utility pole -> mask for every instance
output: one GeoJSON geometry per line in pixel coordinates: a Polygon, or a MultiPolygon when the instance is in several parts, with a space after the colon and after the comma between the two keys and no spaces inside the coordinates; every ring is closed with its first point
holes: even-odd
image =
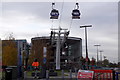
{"type": "Polygon", "coordinates": [[[85,28],[85,39],[86,51],[86,64],[88,70],[88,58],[89,60],[88,55],[87,42],[87,27],[92,27],[92,25],[83,25],[85,26],[80,26],[80,28],[85,28]]]}
{"type": "MultiPolygon", "coordinates": [[[[57,38],[56,44],[57,42],[56,47],[56,70],[59,70],[60,68],[60,50],[61,46],[60,48],[61,44],[60,46],[61,40],[61,34],[66,34],[66,32],[61,32],[62,30],[66,30],[65,31],[69,29],[63,29],[60,27],[57,29],[50,29],[53,30],[58,30],[58,32],[53,32],[53,35],[58,34],[56,35],[58,35],[57,38]]],[[[55,36],[53,36],[53,37],[54,37],[55,36]]]]}

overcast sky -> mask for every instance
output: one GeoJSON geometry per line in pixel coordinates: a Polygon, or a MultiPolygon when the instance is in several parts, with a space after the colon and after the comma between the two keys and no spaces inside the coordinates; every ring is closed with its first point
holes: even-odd
{"type": "Polygon", "coordinates": [[[77,2],[56,2],[55,8],[59,10],[60,14],[60,16],[58,20],[50,20],[50,14],[49,16],[51,9],[51,2],[2,2],[1,6],[0,7],[0,11],[2,15],[0,15],[0,24],[0,37],[3,41],[10,33],[14,33],[13,34],[16,39],[27,39],[28,42],[30,42],[33,37],[49,36],[50,34],[50,28],[56,28],[59,26],[63,27],[61,28],[66,28],[70,29],[70,37],[77,37],[82,38],[83,42],[83,56],[85,56],[85,43],[84,29],[79,28],[80,25],[86,25],[90,24],[93,26],[92,27],[87,29],[88,31],[88,50],[90,58],[93,57],[97,58],[96,57],[96,52],[97,50],[94,44],[100,44],[99,50],[104,50],[103,55],[108,57],[107,58],[112,62],[117,62],[118,60],[118,2],[81,2],[77,1],[79,4],[79,9],[81,13],[81,19],[79,20],[74,20],[73,19],[71,29],[70,27],[71,17],[71,13],[75,6],[75,3],[77,2]],[[63,8],[62,10],[62,6],[63,4],[63,8]],[[61,21],[60,23],[60,19],[61,17],[61,21]]]}

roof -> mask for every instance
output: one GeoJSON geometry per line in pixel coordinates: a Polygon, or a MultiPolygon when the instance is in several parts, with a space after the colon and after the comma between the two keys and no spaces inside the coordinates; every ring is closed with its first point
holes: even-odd
{"type": "MultiPolygon", "coordinates": [[[[45,39],[50,39],[50,37],[49,36],[46,36],[42,37],[35,37],[30,40],[34,40],[45,39]]],[[[81,38],[75,37],[68,37],[68,39],[73,40],[83,40],[81,38]]],[[[63,36],[62,37],[63,39],[63,36]]]]}

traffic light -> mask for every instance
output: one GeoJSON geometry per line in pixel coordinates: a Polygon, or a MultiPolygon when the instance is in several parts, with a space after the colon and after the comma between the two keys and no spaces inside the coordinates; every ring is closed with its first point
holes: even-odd
{"type": "Polygon", "coordinates": [[[53,31],[51,31],[50,36],[50,42],[49,42],[51,46],[52,42],[52,39],[53,31]]]}
{"type": "Polygon", "coordinates": [[[53,31],[51,31],[50,37],[50,41],[52,39],[53,31]]]}
{"type": "Polygon", "coordinates": [[[68,38],[69,33],[71,31],[66,32],[64,36],[65,40],[65,42],[68,38]]]}

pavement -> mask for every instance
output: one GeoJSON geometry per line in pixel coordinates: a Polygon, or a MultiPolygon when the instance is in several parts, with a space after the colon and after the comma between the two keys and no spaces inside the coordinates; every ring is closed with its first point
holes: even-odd
{"type": "MultiPolygon", "coordinates": [[[[67,76],[64,76],[64,78],[61,76],[50,76],[49,79],[36,79],[31,76],[25,76],[27,77],[23,80],[71,80],[70,77],[70,73],[65,73],[63,74],[67,76]]],[[[72,80],[76,80],[76,76],[75,78],[76,74],[74,73],[72,73],[72,80]]],[[[20,80],[20,79],[19,78],[19,80],[20,80]]]]}
{"type": "Polygon", "coordinates": [[[31,78],[27,78],[23,80],[47,80],[45,79],[37,79],[31,78]]]}
{"type": "Polygon", "coordinates": [[[78,80],[75,78],[55,78],[43,79],[37,79],[31,78],[27,78],[23,80],[78,80]]]}

